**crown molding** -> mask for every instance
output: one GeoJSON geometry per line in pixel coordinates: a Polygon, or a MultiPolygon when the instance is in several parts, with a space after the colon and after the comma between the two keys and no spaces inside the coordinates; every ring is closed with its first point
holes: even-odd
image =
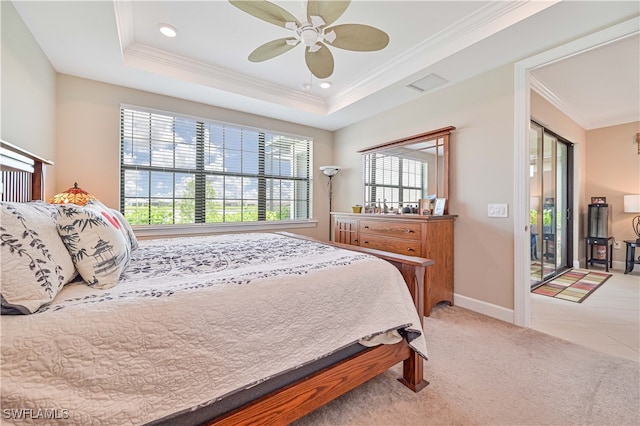
{"type": "Polygon", "coordinates": [[[120,1],[113,1],[114,11],[116,20],[116,24],[121,54],[123,55],[126,48],[135,42],[133,15],[133,2],[130,0],[122,0],[120,1]]]}
{"type": "Polygon", "coordinates": [[[394,84],[435,63],[497,32],[553,5],[556,1],[541,2],[537,1],[501,2],[490,2],[399,56],[372,71],[326,100],[317,96],[265,82],[259,79],[227,70],[223,68],[136,43],[134,33],[133,7],[130,0],[114,1],[114,8],[124,63],[147,71],[180,78],[187,81],[289,107],[297,108],[320,115],[328,115],[343,109],[368,96],[394,84]]]}
{"type": "Polygon", "coordinates": [[[327,109],[323,98],[299,91],[287,88],[203,62],[178,55],[159,49],[137,43],[133,43],[122,53],[125,65],[143,69],[147,71],[237,94],[298,109],[315,114],[326,115],[327,109]]]}
{"type": "Polygon", "coordinates": [[[228,92],[254,98],[320,115],[327,115],[327,107],[324,98],[300,91],[291,89],[207,63],[189,58],[135,42],[135,33],[132,0],[113,1],[123,63],[128,66],[202,85],[228,92]]]}
{"type": "Polygon", "coordinates": [[[347,87],[339,93],[329,98],[328,103],[330,113],[341,109],[375,92],[398,82],[434,64],[450,55],[474,44],[495,33],[535,14],[555,4],[558,0],[543,2],[530,0],[515,2],[491,2],[476,10],[437,33],[373,71],[360,80],[347,87]]]}
{"type": "MultiPolygon", "coordinates": [[[[528,68],[529,74],[529,86],[555,107],[570,118],[584,129],[587,130],[620,124],[625,118],[612,120],[607,118],[601,118],[596,122],[585,119],[579,111],[559,96],[542,81],[539,77],[534,75],[535,69],[552,64],[556,62],[615,42],[630,36],[640,34],[640,17],[635,17],[628,20],[553,49],[549,50],[519,63],[517,67],[528,68]],[[537,63],[531,67],[530,63],[537,63]]],[[[637,121],[637,117],[631,115],[626,118],[627,122],[637,121]]]]}
{"type": "Polygon", "coordinates": [[[581,127],[584,129],[589,129],[591,123],[587,123],[583,118],[579,112],[554,91],[538,77],[531,73],[530,78],[530,88],[539,94],[539,95],[553,106],[564,114],[569,117],[581,127]]]}

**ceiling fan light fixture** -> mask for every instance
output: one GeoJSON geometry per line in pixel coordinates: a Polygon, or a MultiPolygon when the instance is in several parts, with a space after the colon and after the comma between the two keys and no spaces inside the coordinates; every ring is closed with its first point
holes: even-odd
{"type": "Polygon", "coordinates": [[[389,37],[387,33],[374,27],[362,24],[346,24],[332,25],[342,16],[352,0],[335,1],[331,0],[307,0],[307,21],[300,21],[292,14],[280,6],[267,0],[256,1],[236,0],[228,0],[232,5],[257,18],[292,31],[294,39],[288,38],[277,39],[263,44],[250,53],[248,59],[252,62],[260,62],[273,58],[291,50],[297,44],[292,41],[302,42],[305,47],[305,62],[312,75],[319,79],[325,79],[331,76],[334,70],[334,58],[328,46],[351,51],[368,52],[384,49],[389,44],[389,37]]]}
{"type": "Polygon", "coordinates": [[[312,27],[308,26],[303,26],[299,31],[300,36],[301,40],[305,46],[314,46],[318,40],[319,35],[316,29],[312,27]]]}
{"type": "Polygon", "coordinates": [[[177,33],[177,32],[176,28],[168,24],[164,23],[163,23],[159,25],[159,31],[165,36],[171,38],[176,37],[177,33]]]}

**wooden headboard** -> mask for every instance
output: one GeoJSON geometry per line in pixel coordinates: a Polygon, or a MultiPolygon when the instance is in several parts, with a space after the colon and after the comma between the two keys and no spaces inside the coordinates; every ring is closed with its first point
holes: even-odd
{"type": "Polygon", "coordinates": [[[44,193],[44,165],[53,165],[53,162],[40,157],[5,141],[0,140],[0,167],[2,179],[1,196],[1,201],[24,202],[43,199],[44,193]]]}

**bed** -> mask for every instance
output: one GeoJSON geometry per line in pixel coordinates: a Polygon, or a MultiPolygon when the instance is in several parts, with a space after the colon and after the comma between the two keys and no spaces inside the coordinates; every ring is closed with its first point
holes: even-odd
{"type": "MultiPolygon", "coordinates": [[[[398,379],[416,393],[428,384],[423,377],[423,360],[428,355],[421,325],[424,269],[433,263],[429,260],[321,242],[287,233],[266,234],[256,233],[135,242],[127,240],[128,260],[116,280],[67,278],[47,303],[29,307],[30,315],[2,315],[2,414],[4,422],[33,423],[47,419],[79,424],[287,424],[403,361],[403,377],[398,379]]],[[[11,202],[25,203],[44,214],[59,208],[31,201],[42,197],[42,170],[47,161],[4,142],[2,147],[3,205],[21,209],[11,202]]],[[[22,305],[5,301],[3,288],[3,308],[27,309],[22,305]]],[[[54,275],[62,277],[68,267],[61,266],[54,275]]]]}

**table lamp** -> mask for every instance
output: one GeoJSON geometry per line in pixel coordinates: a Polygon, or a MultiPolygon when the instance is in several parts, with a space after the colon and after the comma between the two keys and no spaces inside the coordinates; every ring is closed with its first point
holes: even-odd
{"type": "MultiPolygon", "coordinates": [[[[624,213],[640,213],[640,194],[635,194],[631,195],[624,195],[624,213]]],[[[636,242],[640,244],[640,214],[632,219],[632,227],[635,233],[637,238],[636,242]]]]}
{"type": "Polygon", "coordinates": [[[78,205],[84,205],[90,200],[95,200],[96,197],[79,187],[75,182],[73,187],[66,190],[53,196],[49,201],[49,203],[56,204],[61,204],[72,203],[78,205]]]}

